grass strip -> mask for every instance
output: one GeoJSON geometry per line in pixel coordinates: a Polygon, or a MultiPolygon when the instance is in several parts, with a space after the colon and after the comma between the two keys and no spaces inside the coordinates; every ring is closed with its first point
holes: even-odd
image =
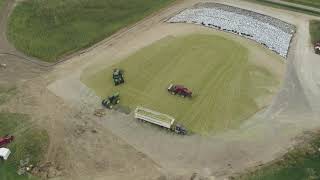
{"type": "Polygon", "coordinates": [[[316,20],[312,20],[311,19],[309,28],[311,39],[311,41],[313,44],[320,41],[320,21],[316,20]]]}
{"type": "Polygon", "coordinates": [[[316,16],[320,16],[320,12],[307,9],[299,7],[293,6],[288,5],[279,3],[271,2],[267,0],[245,0],[247,1],[256,3],[272,7],[281,9],[285,9],[288,10],[302,13],[316,16]]]}

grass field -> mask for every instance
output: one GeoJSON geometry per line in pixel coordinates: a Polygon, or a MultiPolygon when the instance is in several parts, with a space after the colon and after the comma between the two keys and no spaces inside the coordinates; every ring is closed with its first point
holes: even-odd
{"type": "Polygon", "coordinates": [[[57,61],[58,58],[68,53],[74,52],[82,48],[88,47],[93,44],[111,35],[120,29],[139,20],[157,10],[174,1],[175,0],[136,0],[132,1],[128,0],[76,0],[63,0],[30,0],[21,2],[14,10],[10,18],[8,28],[8,36],[10,41],[20,50],[28,55],[40,58],[45,61],[52,62],[57,61]]]}
{"type": "Polygon", "coordinates": [[[316,16],[320,16],[320,13],[318,11],[314,11],[312,10],[299,7],[288,5],[283,4],[274,2],[271,2],[267,0],[245,0],[247,1],[256,3],[261,4],[267,6],[273,7],[275,8],[284,9],[288,10],[302,13],[316,16]]]}
{"type": "Polygon", "coordinates": [[[4,3],[4,0],[0,0],[0,10],[1,10],[4,3]]]}
{"type": "MultiPolygon", "coordinates": [[[[15,139],[12,143],[7,146],[11,151],[11,155],[7,161],[0,161],[0,180],[34,180],[39,179],[33,176],[21,176],[17,175],[17,168],[19,164],[19,161],[28,157],[29,157],[32,164],[37,164],[41,159],[46,149],[48,142],[48,137],[47,132],[35,126],[30,120],[29,116],[24,114],[19,114],[3,112],[0,112],[0,136],[3,136],[7,134],[14,135],[15,139]]],[[[5,95],[6,98],[2,99],[1,104],[10,97],[15,89],[11,88],[9,92],[7,88],[0,88],[0,98],[5,95]]]]}
{"type": "Polygon", "coordinates": [[[140,50],[117,64],[91,76],[82,75],[81,80],[89,87],[93,89],[99,96],[104,97],[111,94],[116,91],[120,91],[121,104],[132,109],[139,105],[173,116],[190,130],[197,133],[204,134],[220,131],[225,129],[237,127],[246,119],[261,109],[256,102],[256,98],[263,97],[270,94],[269,89],[278,85],[279,83],[270,72],[263,68],[257,67],[248,61],[248,50],[241,45],[233,41],[218,36],[199,34],[179,37],[168,37],[140,50]],[[174,96],[168,93],[166,89],[170,83],[181,84],[193,90],[194,97],[191,99],[174,96]],[[114,67],[122,68],[125,72],[125,76],[126,84],[114,87],[111,76],[114,67]]]}
{"type": "Polygon", "coordinates": [[[320,40],[320,21],[315,20],[311,20],[313,21],[310,21],[309,32],[310,30],[311,40],[314,45],[315,42],[319,42],[320,40]]]}
{"type": "Polygon", "coordinates": [[[16,94],[16,88],[14,87],[1,87],[0,85],[0,105],[7,101],[9,98],[15,94],[16,94]]]}
{"type": "Polygon", "coordinates": [[[300,4],[312,7],[319,8],[320,8],[320,1],[318,0],[281,0],[284,1],[293,3],[300,4]]]}
{"type": "Polygon", "coordinates": [[[242,177],[235,179],[244,180],[320,180],[320,154],[318,149],[320,146],[320,134],[318,133],[315,139],[309,143],[296,148],[288,153],[281,159],[261,168],[260,169],[242,176],[242,177]]]}

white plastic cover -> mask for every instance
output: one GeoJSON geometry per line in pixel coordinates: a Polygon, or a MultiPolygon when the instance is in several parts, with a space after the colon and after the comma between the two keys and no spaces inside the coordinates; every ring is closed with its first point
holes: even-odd
{"type": "Polygon", "coordinates": [[[11,153],[11,151],[9,149],[5,148],[0,148],[0,157],[1,157],[5,160],[7,160],[9,156],[11,153]]]}

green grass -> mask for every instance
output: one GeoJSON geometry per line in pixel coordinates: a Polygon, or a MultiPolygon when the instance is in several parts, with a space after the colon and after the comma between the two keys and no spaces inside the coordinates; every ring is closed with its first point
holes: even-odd
{"type": "Polygon", "coordinates": [[[271,2],[267,0],[245,0],[247,1],[256,3],[272,7],[281,9],[285,9],[288,10],[302,13],[311,15],[316,16],[320,16],[320,12],[307,9],[294,6],[288,5],[277,3],[271,2]]]}
{"type": "Polygon", "coordinates": [[[312,20],[311,19],[309,28],[311,39],[311,40],[313,44],[320,41],[320,21],[316,20],[312,20]]]}
{"type": "Polygon", "coordinates": [[[174,1],[175,0],[63,0],[29,0],[18,3],[11,16],[8,24],[8,36],[10,41],[21,51],[31,56],[37,57],[45,61],[52,62],[57,61],[58,58],[68,53],[74,52],[80,49],[85,48],[111,35],[122,28],[134,23],[146,16],[174,1]]]}
{"type": "Polygon", "coordinates": [[[7,101],[10,97],[16,94],[16,88],[14,87],[6,88],[8,87],[1,87],[0,85],[0,105],[7,101]]]}
{"type": "Polygon", "coordinates": [[[300,146],[286,154],[283,158],[261,168],[257,170],[244,175],[235,179],[246,180],[320,180],[320,154],[318,150],[320,146],[320,137],[317,133],[317,137],[309,143],[305,145],[300,146]]]}
{"type": "Polygon", "coordinates": [[[238,43],[219,36],[195,34],[193,35],[178,37],[168,37],[138,51],[120,62],[93,75],[89,75],[83,74],[81,79],[86,85],[94,90],[99,96],[104,97],[111,94],[116,91],[120,91],[121,103],[123,105],[128,106],[132,109],[140,105],[172,116],[179,122],[183,124],[190,130],[197,133],[204,134],[212,133],[230,128],[238,127],[243,121],[255,113],[260,109],[256,103],[255,98],[270,94],[267,88],[277,86],[278,82],[268,70],[258,67],[248,62],[248,50],[238,43]],[[191,99],[174,96],[167,92],[167,87],[171,83],[184,85],[192,90],[194,97],[191,99]],[[125,72],[125,84],[115,87],[111,77],[113,68],[117,67],[122,68],[125,72]]]}
{"type": "Polygon", "coordinates": [[[17,169],[20,160],[29,157],[32,164],[37,164],[41,159],[46,149],[48,142],[48,135],[45,131],[33,126],[33,125],[30,121],[28,116],[23,114],[17,114],[0,112],[0,136],[7,134],[12,134],[15,136],[15,140],[7,147],[11,150],[11,154],[8,160],[0,162],[0,180],[14,180],[37,179],[36,177],[30,176],[21,176],[17,175],[17,169]]]}
{"type": "Polygon", "coordinates": [[[0,0],[0,13],[2,8],[2,7],[4,3],[4,0],[0,0]]]}
{"type": "MultiPolygon", "coordinates": [[[[7,134],[15,136],[15,140],[6,147],[11,150],[11,154],[7,161],[0,161],[0,180],[35,180],[39,178],[30,175],[26,176],[21,176],[17,175],[17,169],[20,160],[29,157],[32,164],[36,165],[41,159],[43,155],[46,150],[48,142],[48,137],[47,132],[43,130],[34,125],[30,120],[29,116],[24,114],[9,113],[5,112],[0,112],[0,136],[3,136],[7,134]]],[[[0,99],[1,104],[5,103],[13,93],[17,91],[13,88],[5,88],[1,87],[0,90],[0,99]]]]}
{"type": "Polygon", "coordinates": [[[320,1],[318,0],[281,0],[284,1],[292,3],[301,4],[307,6],[308,6],[316,8],[320,8],[320,1]]]}

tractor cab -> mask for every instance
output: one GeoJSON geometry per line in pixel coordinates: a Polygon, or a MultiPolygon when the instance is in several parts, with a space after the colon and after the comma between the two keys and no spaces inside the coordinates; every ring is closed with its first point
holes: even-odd
{"type": "Polygon", "coordinates": [[[107,108],[109,109],[113,109],[113,106],[119,104],[120,102],[120,97],[118,92],[116,93],[115,93],[111,96],[108,97],[102,101],[102,105],[107,108]]]}
{"type": "Polygon", "coordinates": [[[113,72],[113,80],[116,87],[118,85],[124,83],[123,71],[119,69],[114,69],[113,72]]]}
{"type": "Polygon", "coordinates": [[[180,124],[176,124],[174,130],[177,134],[186,135],[188,133],[186,128],[184,127],[180,124]]]}

